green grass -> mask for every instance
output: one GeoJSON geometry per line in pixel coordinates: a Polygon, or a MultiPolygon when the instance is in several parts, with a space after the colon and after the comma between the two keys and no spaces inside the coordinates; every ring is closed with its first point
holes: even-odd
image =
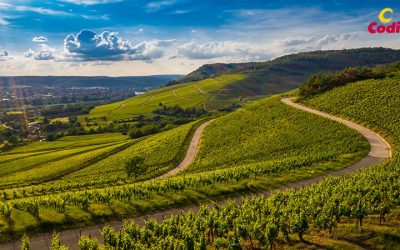
{"type": "Polygon", "coordinates": [[[74,206],[67,206],[65,210],[66,217],[76,223],[76,222],[80,222],[89,221],[91,218],[91,214],[78,207],[74,206]]]}
{"type": "Polygon", "coordinates": [[[57,212],[55,209],[54,209],[46,207],[40,207],[38,211],[38,216],[41,222],[45,224],[61,224],[65,221],[65,217],[67,217],[62,213],[57,212]]]}
{"type": "MultiPolygon", "coordinates": [[[[139,115],[151,115],[152,111],[159,107],[159,103],[169,106],[173,106],[178,105],[184,108],[188,108],[192,107],[199,108],[207,108],[209,105],[208,100],[217,94],[225,86],[234,82],[244,79],[244,75],[235,75],[225,75],[215,78],[211,78],[197,82],[193,82],[161,88],[149,92],[120,102],[96,107],[90,113],[90,118],[98,118],[104,116],[112,120],[118,120],[130,118],[139,115]]],[[[212,109],[223,106],[230,102],[222,102],[217,106],[214,100],[209,108],[212,109]]]]}
{"type": "Polygon", "coordinates": [[[205,131],[200,151],[194,163],[188,168],[187,173],[196,173],[260,163],[294,157],[311,157],[316,155],[327,154],[331,155],[332,159],[338,159],[345,156],[356,159],[360,155],[366,154],[369,150],[369,145],[365,139],[355,131],[340,124],[290,107],[280,102],[280,97],[276,96],[248,105],[241,109],[218,119],[208,126],[205,131]]]}
{"type": "Polygon", "coordinates": [[[12,209],[11,212],[10,217],[13,224],[13,230],[16,231],[25,231],[25,230],[37,227],[39,225],[38,220],[34,216],[27,212],[16,209],[12,209]]]}

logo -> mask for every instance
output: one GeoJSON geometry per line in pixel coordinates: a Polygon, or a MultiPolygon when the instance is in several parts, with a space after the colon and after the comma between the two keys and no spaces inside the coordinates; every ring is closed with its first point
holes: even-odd
{"type": "Polygon", "coordinates": [[[378,34],[387,33],[400,33],[400,21],[397,21],[393,22],[393,16],[394,12],[392,8],[386,8],[382,9],[378,16],[378,17],[380,24],[379,23],[375,21],[370,23],[368,27],[368,29],[369,33],[373,34],[380,33],[378,34]]]}

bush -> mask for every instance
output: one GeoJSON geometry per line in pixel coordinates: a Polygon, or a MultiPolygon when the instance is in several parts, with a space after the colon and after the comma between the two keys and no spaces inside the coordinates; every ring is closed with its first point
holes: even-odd
{"type": "Polygon", "coordinates": [[[308,96],[324,92],[333,88],[339,86],[345,85],[352,82],[369,79],[381,79],[387,77],[391,77],[395,76],[398,72],[400,68],[400,63],[398,62],[383,67],[367,68],[347,68],[342,71],[335,73],[330,72],[326,73],[322,73],[315,75],[311,76],[300,88],[300,96],[308,96]]]}
{"type": "Polygon", "coordinates": [[[125,163],[125,170],[128,176],[131,177],[133,177],[132,176],[136,178],[146,172],[147,168],[147,167],[144,163],[144,158],[138,156],[134,156],[133,158],[128,159],[125,163]]]}

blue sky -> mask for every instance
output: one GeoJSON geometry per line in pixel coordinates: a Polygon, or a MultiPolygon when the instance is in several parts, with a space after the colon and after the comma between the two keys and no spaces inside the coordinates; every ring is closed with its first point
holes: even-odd
{"type": "Polygon", "coordinates": [[[399,34],[388,34],[374,35],[367,33],[367,27],[370,22],[377,21],[377,15],[384,7],[391,7],[394,11],[393,19],[400,20],[400,4],[396,1],[367,0],[361,1],[289,1],[213,0],[191,1],[185,0],[137,1],[129,0],[0,0],[0,75],[125,75],[140,75],[178,73],[187,73],[206,63],[221,62],[236,62],[268,60],[286,54],[312,50],[352,48],[370,46],[380,46],[398,48],[399,34]]]}

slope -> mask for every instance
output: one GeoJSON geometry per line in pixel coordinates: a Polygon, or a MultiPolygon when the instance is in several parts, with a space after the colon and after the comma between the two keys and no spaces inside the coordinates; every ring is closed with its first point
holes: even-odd
{"type": "Polygon", "coordinates": [[[244,97],[250,97],[280,93],[296,88],[311,75],[318,72],[342,70],[347,67],[356,67],[369,66],[394,62],[400,60],[400,50],[396,50],[383,48],[363,48],[359,49],[339,50],[305,52],[283,56],[266,62],[256,62],[232,64],[209,64],[203,66],[191,73],[179,79],[170,81],[169,85],[200,80],[210,77],[214,77],[225,74],[233,74],[242,73],[246,75],[245,79],[241,80],[229,85],[224,89],[222,97],[227,99],[241,96],[244,97]]]}
{"type": "Polygon", "coordinates": [[[113,120],[119,120],[131,118],[134,116],[143,115],[151,115],[153,111],[159,107],[160,103],[164,105],[171,106],[179,105],[184,108],[197,108],[212,109],[216,106],[227,105],[227,100],[219,101],[212,97],[217,94],[219,90],[227,85],[240,80],[244,78],[241,74],[236,75],[228,75],[207,79],[197,82],[193,82],[157,89],[121,102],[95,107],[90,113],[90,117],[93,118],[106,117],[113,120]]]}

